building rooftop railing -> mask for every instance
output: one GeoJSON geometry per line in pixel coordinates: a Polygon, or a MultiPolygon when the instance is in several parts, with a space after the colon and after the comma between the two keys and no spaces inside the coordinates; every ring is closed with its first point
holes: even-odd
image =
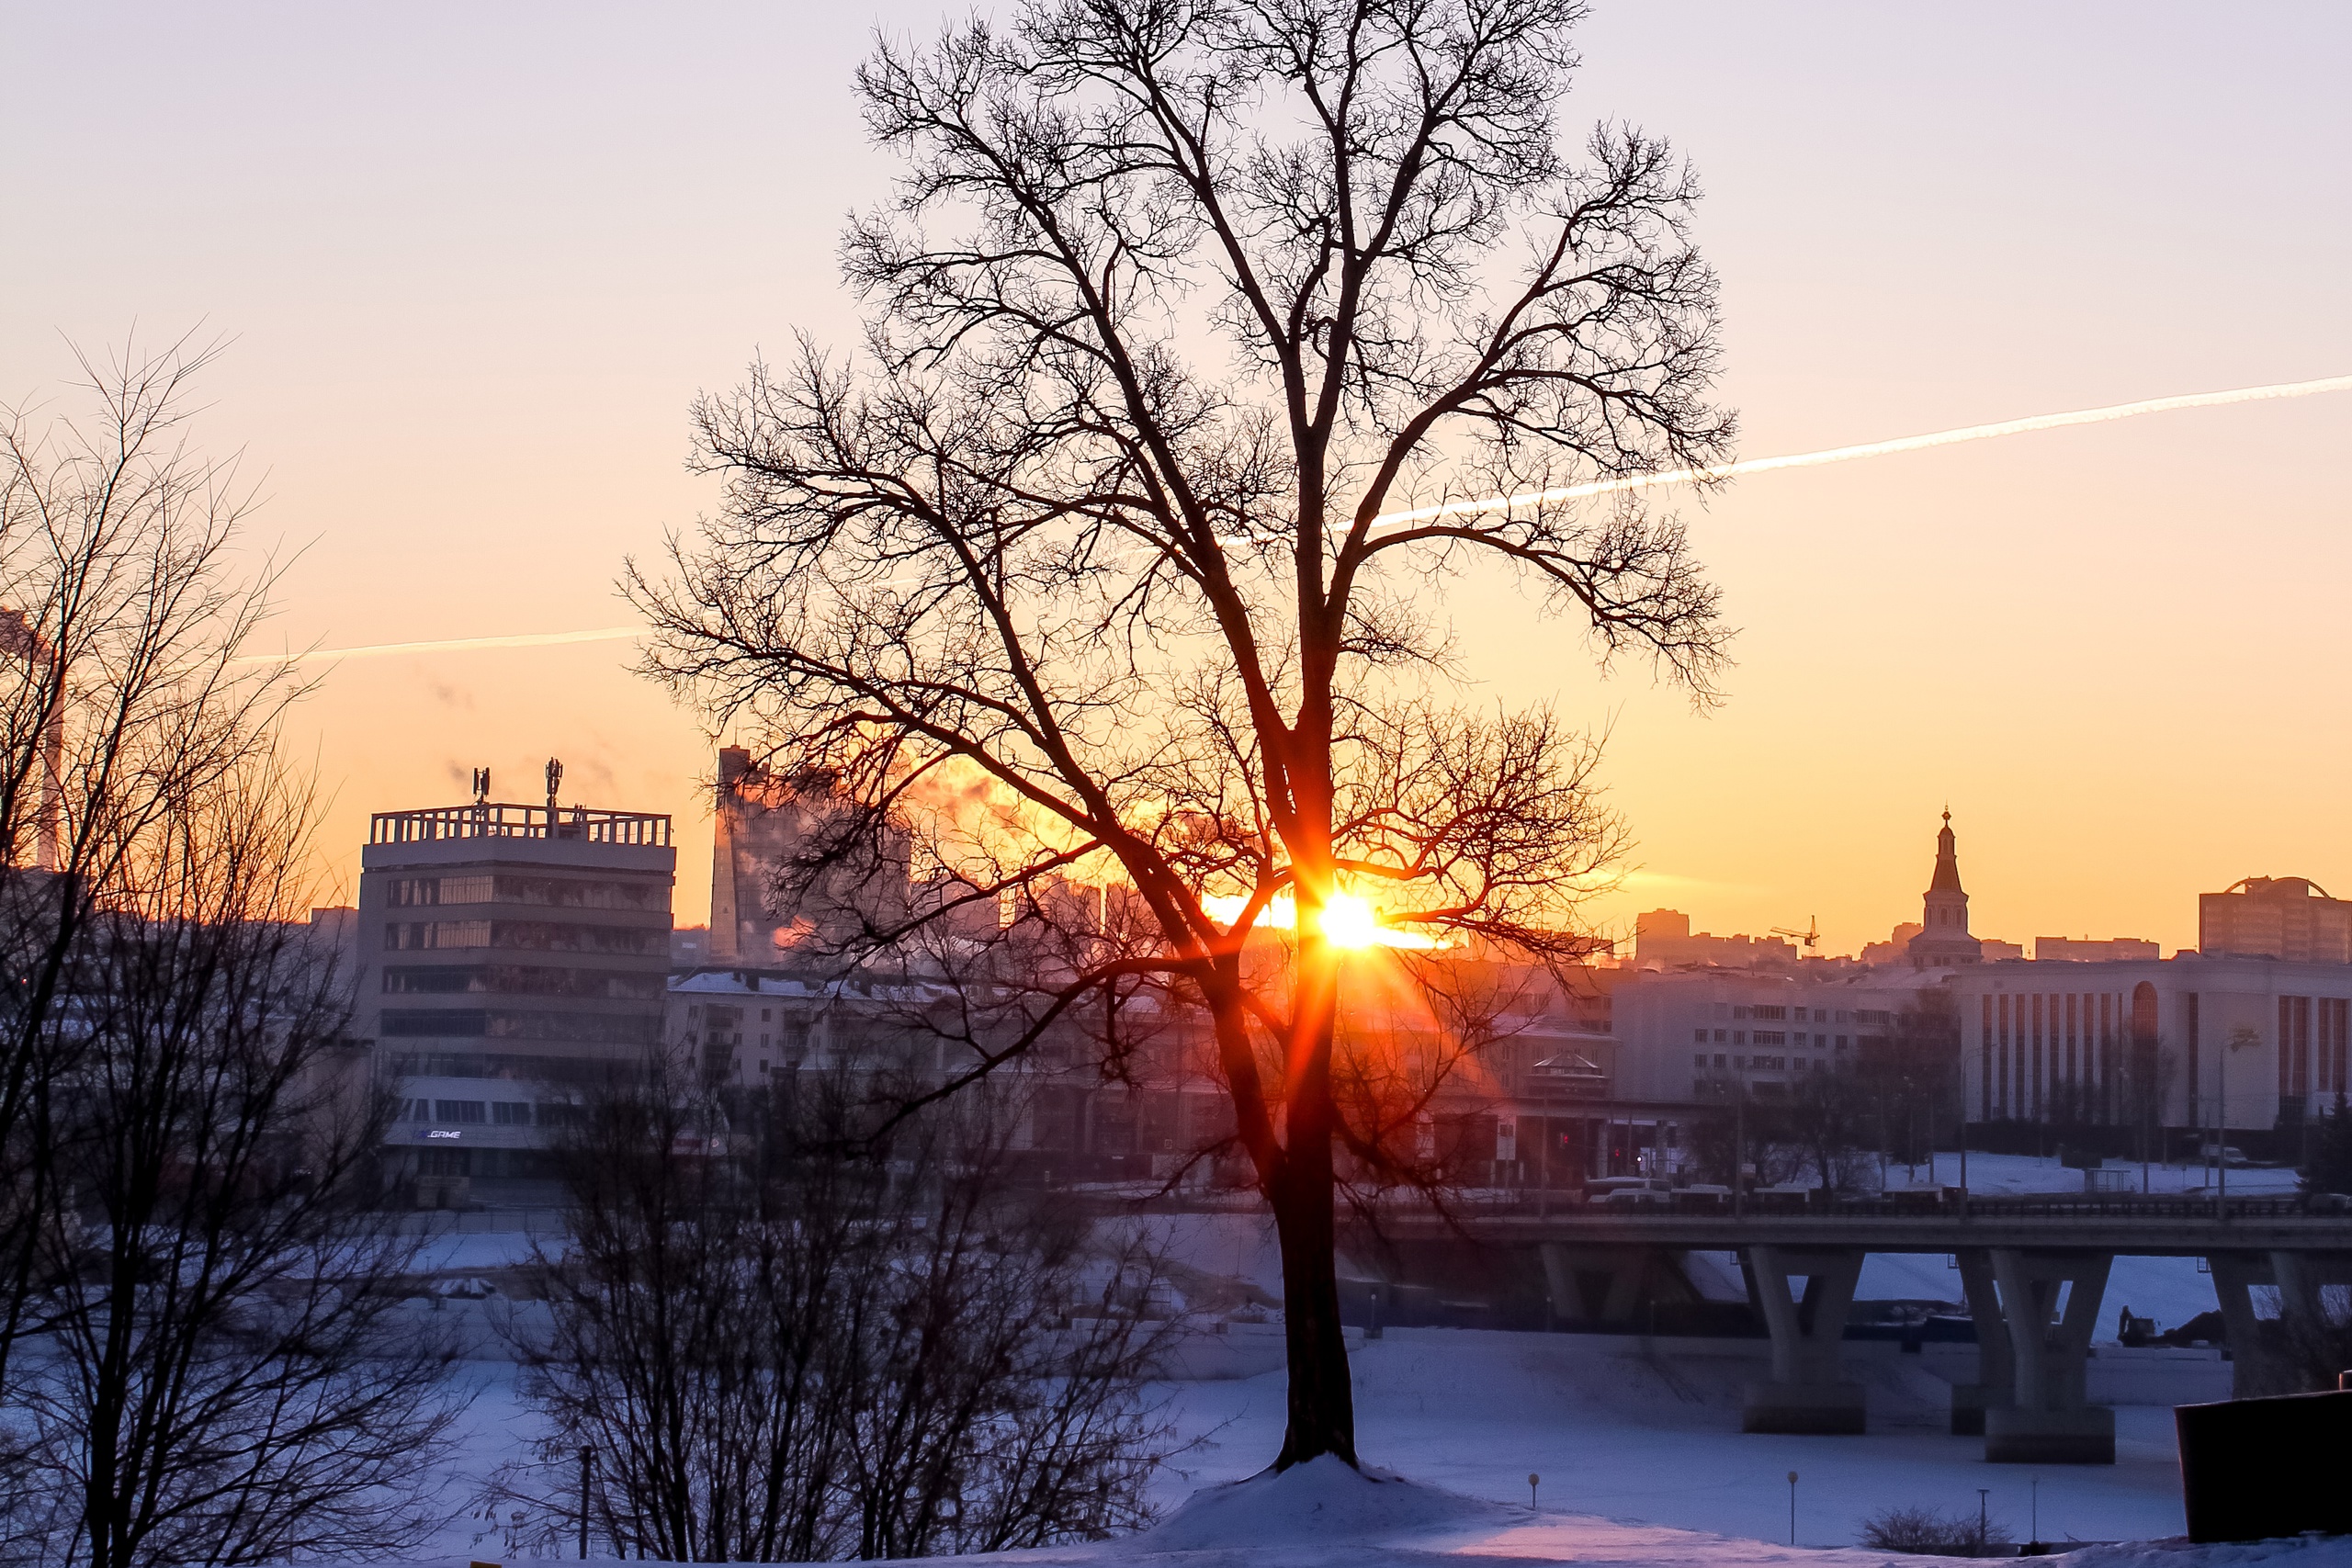
{"type": "Polygon", "coordinates": [[[598,809],[576,806],[553,807],[516,803],[477,802],[460,806],[373,814],[369,844],[378,845],[485,838],[570,840],[591,843],[672,848],[672,818],[669,815],[598,809]]]}

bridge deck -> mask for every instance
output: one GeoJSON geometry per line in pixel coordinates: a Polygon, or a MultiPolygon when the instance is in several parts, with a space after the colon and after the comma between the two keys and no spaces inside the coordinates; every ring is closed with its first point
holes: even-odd
{"type": "Polygon", "coordinates": [[[1559,1242],[1719,1250],[1751,1245],[1857,1248],[1885,1253],[1946,1253],[1975,1247],[2075,1248],[2133,1256],[2202,1256],[2236,1251],[2352,1252],[2352,1215],[2311,1213],[2294,1200],[2233,1200],[2218,1217],[2212,1202],[2195,1200],[2106,1200],[1981,1199],[1905,1213],[1877,1203],[1771,1206],[1759,1212],[1583,1205],[1544,1213],[1466,1207],[1443,1215],[1425,1209],[1386,1213],[1378,1222],[1382,1234],[1398,1239],[1430,1239],[1455,1234],[1496,1243],[1559,1242]]]}

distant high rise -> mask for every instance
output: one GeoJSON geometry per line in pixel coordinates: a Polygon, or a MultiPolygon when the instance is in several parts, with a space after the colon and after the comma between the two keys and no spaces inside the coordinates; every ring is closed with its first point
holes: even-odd
{"type": "Polygon", "coordinates": [[[2298,877],[2253,877],[2241,880],[2224,893],[2199,895],[2199,952],[2207,956],[2267,957],[2292,962],[2352,963],[2352,901],[2335,900],[2308,879],[2298,877]]]}
{"type": "Polygon", "coordinates": [[[1951,827],[1951,813],[1946,809],[1938,839],[1938,852],[1930,885],[1923,898],[1923,929],[1908,942],[1908,954],[1915,967],[1927,968],[1977,964],[1984,958],[1983,944],[1969,932],[1968,896],[1962,887],[1956,860],[1956,838],[1951,827]]]}
{"type": "Polygon", "coordinates": [[[788,897],[782,884],[803,856],[828,853],[823,840],[834,808],[823,780],[789,780],[754,762],[747,749],[729,747],[718,751],[711,908],[707,962],[716,965],[764,965],[788,962],[794,950],[812,942],[820,948],[846,940],[863,925],[901,917],[908,902],[907,844],[899,835],[842,855],[800,897],[788,897]]]}

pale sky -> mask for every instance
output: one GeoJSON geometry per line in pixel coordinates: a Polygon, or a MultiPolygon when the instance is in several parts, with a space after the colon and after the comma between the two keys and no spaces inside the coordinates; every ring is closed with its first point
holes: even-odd
{"type": "MultiPolygon", "coordinates": [[[[802,327],[842,342],[852,321],[832,264],[842,213],[879,194],[889,164],[863,145],[846,85],[874,28],[928,33],[948,9],[899,0],[888,6],[7,6],[0,11],[0,135],[10,152],[0,274],[0,400],[64,399],[68,349],[199,332],[231,338],[198,434],[266,479],[254,544],[293,552],[278,632],[294,648],[569,630],[624,622],[615,573],[708,502],[683,472],[688,402],[802,327]]],[[[2195,937],[2195,895],[2248,874],[2304,874],[2351,897],[2344,596],[2352,579],[2352,394],[2189,412],[1744,479],[1690,519],[1741,633],[1724,708],[1703,716],[1632,668],[1607,681],[1511,592],[1465,580],[1452,604],[1477,703],[1542,698],[1614,732],[1606,775],[1639,847],[1605,922],[1668,904],[1717,932],[1821,922],[1827,950],[1849,951],[1917,914],[1939,809],[1951,802],[1978,934],[2195,937]]],[[[1699,235],[1724,281],[1729,400],[1744,413],[1743,456],[1763,457],[2147,397],[2352,374],[2351,9],[2341,6],[1598,4],[1566,124],[1622,117],[1674,138],[1708,185],[1699,235]]],[[[681,924],[707,909],[709,737],[626,669],[624,643],[356,660],[333,671],[290,736],[334,797],[322,837],[347,897],[368,811],[458,801],[472,766],[492,766],[501,796],[527,799],[550,752],[566,761],[568,799],[679,815],[681,924]]]]}

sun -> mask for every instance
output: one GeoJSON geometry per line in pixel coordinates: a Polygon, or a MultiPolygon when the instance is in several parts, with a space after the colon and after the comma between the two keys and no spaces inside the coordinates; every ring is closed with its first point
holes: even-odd
{"type": "Polygon", "coordinates": [[[1337,948],[1360,949],[1381,942],[1385,935],[1374,907],[1363,898],[1346,893],[1333,893],[1325,903],[1320,917],[1320,928],[1325,940],[1337,948]]]}

